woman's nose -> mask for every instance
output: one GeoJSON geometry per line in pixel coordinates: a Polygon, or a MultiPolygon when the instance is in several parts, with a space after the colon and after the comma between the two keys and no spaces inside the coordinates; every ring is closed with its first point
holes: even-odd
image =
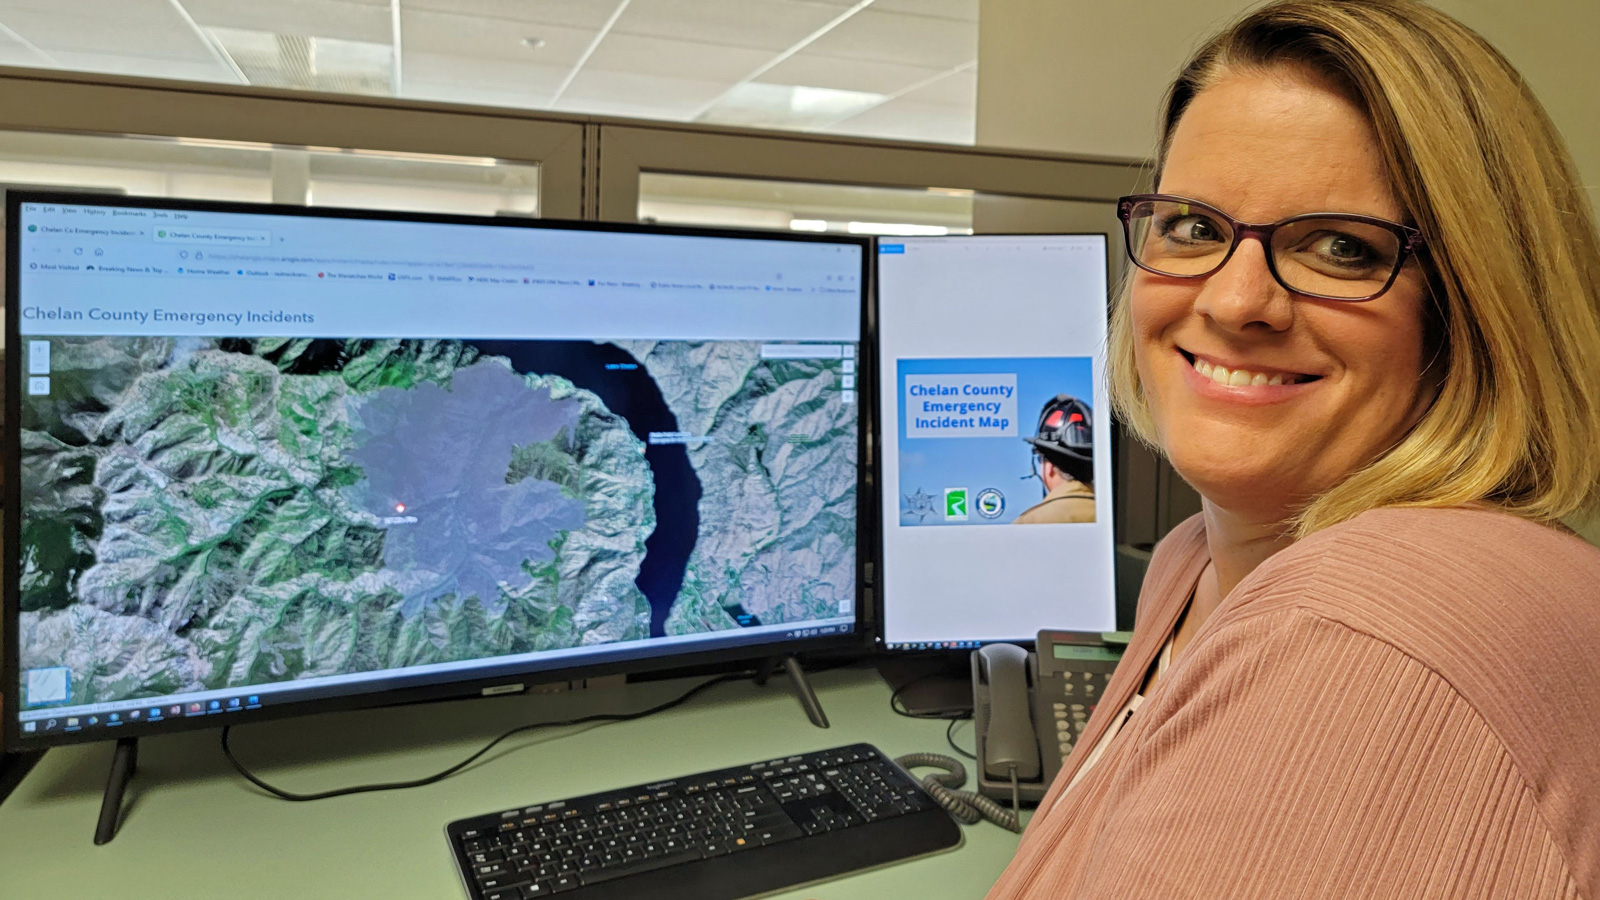
{"type": "Polygon", "coordinates": [[[1195,311],[1211,319],[1224,328],[1235,331],[1264,330],[1277,332],[1289,328],[1293,320],[1292,296],[1274,277],[1269,267],[1266,246],[1259,239],[1247,238],[1242,240],[1224,266],[1206,278],[1195,301],[1195,311]]]}

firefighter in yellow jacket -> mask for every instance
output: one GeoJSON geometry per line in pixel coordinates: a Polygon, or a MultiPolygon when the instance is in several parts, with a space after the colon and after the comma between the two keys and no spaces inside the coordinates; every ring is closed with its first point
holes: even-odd
{"type": "Polygon", "coordinates": [[[1092,411],[1088,404],[1070,395],[1060,394],[1045,404],[1041,412],[1035,436],[1023,439],[1034,449],[1034,474],[1042,483],[1045,497],[1042,501],[1018,515],[1014,524],[1070,523],[1095,522],[1096,516],[1093,481],[1092,411]]]}

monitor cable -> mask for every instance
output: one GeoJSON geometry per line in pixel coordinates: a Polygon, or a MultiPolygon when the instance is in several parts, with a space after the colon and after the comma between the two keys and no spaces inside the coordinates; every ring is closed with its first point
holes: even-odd
{"type": "Polygon", "coordinates": [[[224,726],[221,731],[221,748],[225,757],[239,775],[268,794],[287,801],[305,802],[363,793],[414,788],[434,784],[459,772],[480,759],[500,743],[518,734],[536,729],[565,727],[595,723],[605,724],[639,719],[680,706],[695,696],[718,684],[754,677],[752,672],[738,672],[721,675],[705,680],[670,700],[642,710],[626,713],[600,713],[559,721],[530,723],[513,728],[501,734],[464,760],[440,772],[416,780],[359,785],[313,793],[297,793],[273,786],[248,770],[235,756],[230,745],[230,736],[233,726],[224,726]]]}
{"type": "Polygon", "coordinates": [[[912,753],[895,758],[894,763],[909,771],[913,768],[937,768],[945,771],[924,775],[919,783],[953,817],[965,824],[974,824],[981,820],[987,820],[1013,832],[1020,833],[1022,829],[1019,813],[1014,809],[1008,809],[992,799],[974,792],[959,790],[967,781],[966,769],[959,760],[939,754],[925,753],[912,753]]]}

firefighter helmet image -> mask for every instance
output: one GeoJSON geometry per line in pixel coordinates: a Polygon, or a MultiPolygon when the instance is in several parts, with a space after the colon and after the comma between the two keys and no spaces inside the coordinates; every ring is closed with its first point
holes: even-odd
{"type": "Polygon", "coordinates": [[[1044,496],[1042,501],[1019,515],[1013,522],[1020,524],[1036,524],[1094,522],[1096,517],[1093,484],[1093,416],[1091,407],[1082,400],[1068,394],[1059,394],[1044,405],[1040,413],[1034,436],[1022,439],[1033,447],[1034,470],[1029,478],[1038,477],[1044,496]]]}

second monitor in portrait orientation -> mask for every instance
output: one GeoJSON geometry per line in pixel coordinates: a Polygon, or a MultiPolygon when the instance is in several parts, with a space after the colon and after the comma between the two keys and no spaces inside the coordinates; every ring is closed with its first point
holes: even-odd
{"type": "Polygon", "coordinates": [[[888,650],[962,648],[987,642],[1032,640],[1040,629],[1111,631],[1115,625],[1110,414],[1103,377],[1107,316],[1107,255],[1103,234],[882,239],[878,247],[883,522],[882,639],[888,650]]]}

